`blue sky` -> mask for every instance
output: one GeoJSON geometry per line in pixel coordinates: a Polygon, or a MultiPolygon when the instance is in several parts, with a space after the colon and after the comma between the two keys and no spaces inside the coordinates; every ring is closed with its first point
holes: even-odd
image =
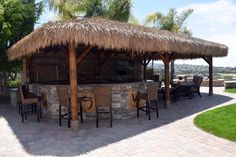
{"type": "MultiPolygon", "coordinates": [[[[214,59],[214,66],[231,66],[236,67],[236,5],[236,0],[133,0],[132,12],[138,20],[142,21],[145,16],[153,12],[158,11],[165,13],[167,12],[169,8],[175,7],[179,11],[189,8],[194,9],[193,13],[187,21],[186,26],[192,30],[193,36],[204,39],[225,44],[229,47],[229,53],[227,57],[214,59]]],[[[39,21],[39,25],[49,21],[55,19],[56,15],[53,11],[48,11],[46,8],[39,21]]],[[[181,60],[176,63],[196,64],[200,65],[202,64],[207,65],[203,60],[181,60]]]]}

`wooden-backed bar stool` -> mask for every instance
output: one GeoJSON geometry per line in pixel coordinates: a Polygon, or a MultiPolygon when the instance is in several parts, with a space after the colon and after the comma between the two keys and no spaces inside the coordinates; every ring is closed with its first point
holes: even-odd
{"type": "Polygon", "coordinates": [[[40,99],[39,97],[35,95],[27,96],[26,90],[25,92],[25,87],[24,85],[20,85],[19,88],[20,95],[21,101],[19,105],[20,105],[19,112],[21,114],[22,120],[22,124],[24,121],[24,119],[27,119],[27,115],[32,114],[36,114],[37,118],[37,121],[40,122],[40,118],[42,118],[42,113],[40,112],[42,112],[40,99]]]}
{"type": "Polygon", "coordinates": [[[112,127],[113,116],[112,113],[112,100],[111,89],[108,87],[95,87],[94,90],[94,94],[96,109],[96,127],[98,128],[99,119],[99,115],[102,114],[109,114],[110,116],[110,127],[112,127]]]}
{"type": "Polygon", "coordinates": [[[67,121],[68,128],[70,128],[70,121],[71,117],[70,104],[69,96],[67,87],[61,86],[57,86],[59,87],[56,87],[58,99],[59,105],[59,124],[61,127],[62,119],[66,119],[67,121]],[[62,112],[62,108],[64,107],[66,112],[63,115],[62,112]]]}
{"type": "Polygon", "coordinates": [[[139,117],[139,111],[143,111],[146,112],[146,116],[147,114],[150,121],[151,119],[151,112],[156,112],[157,119],[159,117],[158,102],[158,92],[159,84],[156,82],[148,82],[147,85],[147,92],[143,93],[139,92],[137,92],[136,96],[132,95],[134,101],[136,101],[137,113],[137,117],[139,117]],[[140,102],[141,100],[145,100],[146,102],[144,106],[140,106],[140,102]],[[153,108],[153,104],[155,105],[153,108]]]}
{"type": "MultiPolygon", "coordinates": [[[[66,119],[68,124],[67,124],[69,129],[70,127],[71,112],[70,109],[70,98],[68,90],[68,88],[64,86],[59,86],[56,88],[57,92],[58,99],[59,105],[59,124],[61,127],[61,123],[62,119],[66,119]],[[62,114],[62,107],[65,107],[66,109],[66,113],[62,114]]],[[[91,103],[88,109],[92,109],[91,108],[93,104],[92,97],[82,96],[84,97],[78,97],[78,104],[79,110],[78,115],[80,116],[80,120],[82,124],[83,122],[83,113],[82,102],[86,102],[89,101],[91,103]]]]}

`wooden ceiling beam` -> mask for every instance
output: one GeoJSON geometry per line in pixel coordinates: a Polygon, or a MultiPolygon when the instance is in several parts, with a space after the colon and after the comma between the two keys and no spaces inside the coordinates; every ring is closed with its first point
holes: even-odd
{"type": "Polygon", "coordinates": [[[79,53],[79,54],[77,58],[77,64],[79,64],[84,57],[89,53],[92,48],[91,46],[86,47],[88,48],[84,48],[86,49],[79,53]]]}

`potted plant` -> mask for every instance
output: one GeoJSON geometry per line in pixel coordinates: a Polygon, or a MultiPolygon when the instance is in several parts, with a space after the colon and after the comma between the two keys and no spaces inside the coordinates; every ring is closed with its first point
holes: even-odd
{"type": "Polygon", "coordinates": [[[8,81],[8,87],[10,95],[10,102],[13,106],[17,106],[18,92],[18,87],[20,83],[20,79],[18,77],[16,80],[12,80],[8,81]]]}

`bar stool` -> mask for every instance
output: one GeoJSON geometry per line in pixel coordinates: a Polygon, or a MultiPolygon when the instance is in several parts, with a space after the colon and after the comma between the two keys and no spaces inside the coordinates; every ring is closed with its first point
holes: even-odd
{"type": "Polygon", "coordinates": [[[84,96],[82,97],[78,97],[78,102],[79,108],[80,110],[78,114],[80,115],[81,123],[83,123],[83,110],[82,103],[85,102],[90,102],[90,107],[89,105],[88,109],[92,109],[91,108],[93,104],[92,97],[84,96]]]}
{"type": "Polygon", "coordinates": [[[27,115],[34,113],[35,113],[37,117],[37,121],[40,122],[40,119],[42,114],[41,111],[42,113],[41,105],[39,97],[35,96],[36,95],[32,96],[28,96],[26,95],[26,91],[23,91],[24,86],[22,85],[20,85],[19,88],[21,100],[19,112],[21,114],[22,120],[22,124],[24,121],[24,119],[27,119],[27,115]]]}
{"type": "Polygon", "coordinates": [[[67,87],[62,87],[64,86],[58,87],[60,86],[56,87],[58,99],[59,105],[59,125],[61,126],[62,119],[66,119],[67,121],[68,128],[70,128],[70,121],[71,117],[70,104],[68,91],[67,87]],[[63,115],[62,112],[62,107],[65,107],[66,109],[66,111],[63,115]]]}
{"type": "Polygon", "coordinates": [[[96,127],[98,128],[99,119],[99,115],[102,114],[109,114],[110,116],[110,127],[112,127],[113,116],[112,113],[112,100],[111,89],[107,87],[98,87],[94,88],[94,93],[96,108],[96,127]]]}
{"type": "MultiPolygon", "coordinates": [[[[70,104],[70,97],[68,92],[68,88],[66,87],[59,87],[59,86],[55,89],[57,89],[57,93],[59,105],[59,124],[61,127],[61,123],[62,119],[66,119],[68,124],[67,123],[69,129],[70,127],[71,112],[70,109],[71,105],[70,104]],[[64,114],[62,114],[62,109],[63,105],[66,109],[66,113],[64,114]]],[[[80,120],[82,124],[83,122],[83,111],[82,102],[87,102],[87,101],[91,102],[91,103],[89,107],[90,110],[93,104],[92,97],[82,96],[84,97],[78,97],[78,104],[79,110],[78,115],[80,116],[80,120]]]]}
{"type": "Polygon", "coordinates": [[[145,93],[137,92],[136,96],[132,95],[134,101],[136,101],[137,113],[137,117],[139,117],[139,111],[143,111],[146,112],[146,116],[147,114],[150,121],[151,119],[151,112],[156,112],[157,119],[159,116],[158,103],[158,90],[159,84],[155,82],[148,82],[147,85],[147,92],[145,93]],[[140,100],[145,100],[146,102],[144,106],[140,106],[140,100]],[[153,103],[156,106],[154,107],[153,108],[153,103]]]}

